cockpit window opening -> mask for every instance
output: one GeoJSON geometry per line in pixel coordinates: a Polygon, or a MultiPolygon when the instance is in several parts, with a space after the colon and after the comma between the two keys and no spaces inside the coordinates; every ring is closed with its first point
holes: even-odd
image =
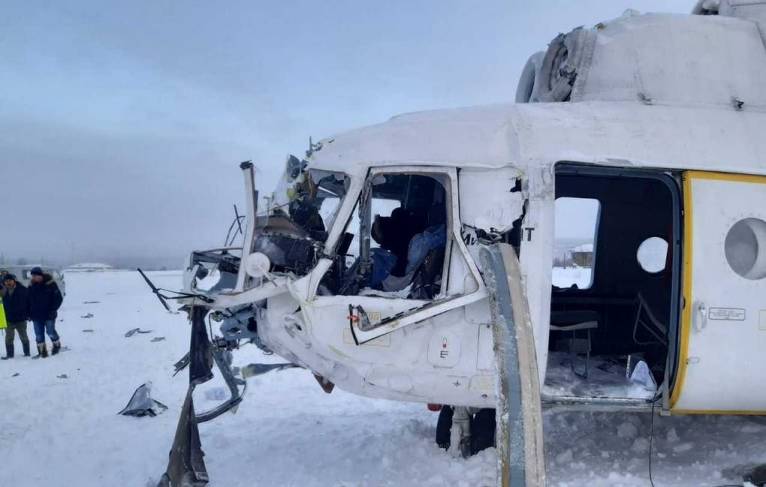
{"type": "MultiPolygon", "coordinates": [[[[419,299],[432,299],[441,292],[446,252],[448,245],[448,223],[447,191],[441,174],[386,173],[372,176],[362,193],[336,252],[345,254],[342,258],[343,275],[336,294],[353,295],[365,293],[419,299]]],[[[331,288],[329,279],[325,279],[326,289],[331,288]]],[[[337,270],[330,273],[339,278],[337,270]]]]}

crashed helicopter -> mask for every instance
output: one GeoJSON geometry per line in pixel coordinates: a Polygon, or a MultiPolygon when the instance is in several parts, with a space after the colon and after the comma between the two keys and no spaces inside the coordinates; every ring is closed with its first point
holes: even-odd
{"type": "Polygon", "coordinates": [[[766,6],[761,2],[704,0],[688,15],[626,13],[620,18],[557,36],[544,52],[533,55],[525,66],[514,104],[472,107],[400,115],[386,122],[312,143],[304,158],[291,156],[276,191],[264,202],[258,200],[252,163],[241,163],[247,204],[242,246],[192,252],[179,295],[192,323],[189,364],[190,386],[162,485],[204,485],[207,481],[197,426],[241,403],[245,382],[231,371],[231,352],[250,342],[312,372],[328,392],[333,385],[360,395],[441,405],[449,444],[466,451],[476,411],[498,410],[496,425],[500,485],[544,485],[541,408],[547,405],[660,411],[666,414],[766,414],[766,389],[763,385],[766,339],[766,122],[766,6]],[[556,216],[570,218],[593,237],[577,250],[576,279],[555,265],[558,239],[556,216]],[[194,412],[193,387],[210,379],[214,362],[229,385],[232,397],[213,411],[194,412]],[[206,320],[219,324],[219,332],[208,334],[206,320]],[[566,202],[575,204],[565,213],[558,208],[566,202]]]}

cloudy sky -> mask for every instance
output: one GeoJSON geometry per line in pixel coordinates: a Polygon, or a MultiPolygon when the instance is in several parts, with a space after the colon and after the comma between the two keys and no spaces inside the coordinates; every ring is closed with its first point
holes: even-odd
{"type": "Polygon", "coordinates": [[[225,2],[134,0],[130,2],[9,0],[1,3],[0,28],[0,178],[4,188],[0,237],[0,255],[75,261],[150,256],[179,260],[189,249],[220,245],[242,191],[238,162],[251,158],[257,163],[260,189],[270,189],[288,153],[303,153],[310,137],[319,138],[362,125],[380,122],[397,113],[513,100],[517,79],[529,54],[544,48],[556,34],[618,16],[629,6],[644,11],[690,12],[693,1],[590,0],[525,2],[517,1],[231,1],[225,2]]]}

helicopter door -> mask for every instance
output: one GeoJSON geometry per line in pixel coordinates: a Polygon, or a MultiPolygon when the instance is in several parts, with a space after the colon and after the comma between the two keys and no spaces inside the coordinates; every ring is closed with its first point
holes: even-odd
{"type": "Polygon", "coordinates": [[[671,399],[671,410],[677,412],[766,413],[766,390],[763,386],[763,371],[766,366],[766,258],[766,177],[748,176],[692,171],[684,174],[684,258],[683,287],[684,303],[680,344],[679,370],[671,399]]]}

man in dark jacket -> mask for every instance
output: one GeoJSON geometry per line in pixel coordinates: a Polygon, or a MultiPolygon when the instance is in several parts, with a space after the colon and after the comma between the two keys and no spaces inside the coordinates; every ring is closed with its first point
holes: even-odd
{"type": "Polygon", "coordinates": [[[3,290],[2,302],[5,311],[7,326],[5,338],[6,356],[1,359],[6,360],[14,357],[14,343],[15,333],[18,332],[22,344],[24,355],[29,357],[30,353],[30,346],[27,334],[27,321],[29,317],[29,308],[28,291],[26,287],[16,281],[16,277],[13,274],[7,273],[2,278],[3,290]]]}
{"type": "Polygon", "coordinates": [[[46,332],[52,341],[52,355],[57,354],[61,349],[60,339],[55,327],[57,312],[63,301],[63,297],[56,283],[50,274],[43,273],[42,268],[36,267],[30,270],[31,282],[29,289],[29,316],[33,323],[39,355],[44,358],[48,356],[45,340],[46,332]]]}

